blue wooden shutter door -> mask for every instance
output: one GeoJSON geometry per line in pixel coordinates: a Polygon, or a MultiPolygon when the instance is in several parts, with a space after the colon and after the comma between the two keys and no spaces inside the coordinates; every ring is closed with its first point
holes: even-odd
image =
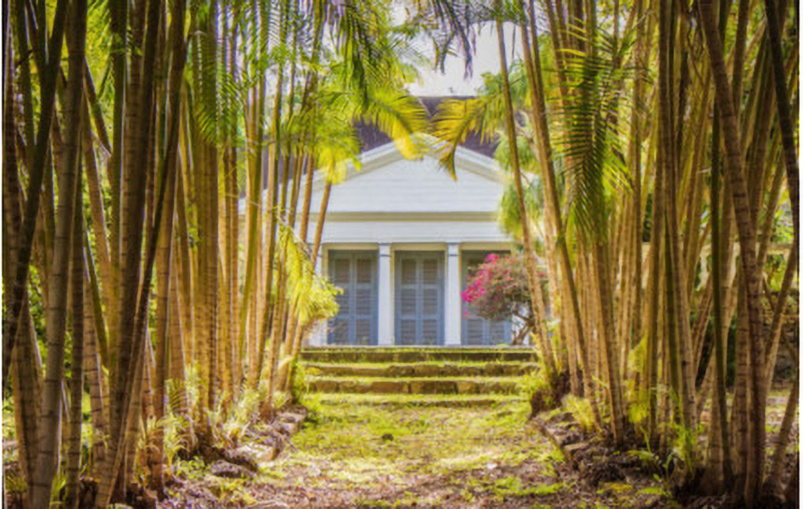
{"type": "Polygon", "coordinates": [[[371,251],[357,251],[353,252],[333,251],[330,254],[330,271],[332,282],[344,291],[336,297],[340,308],[338,314],[330,321],[329,344],[367,345],[376,344],[378,319],[377,314],[377,272],[376,253],[371,251]]]}
{"type": "Polygon", "coordinates": [[[402,252],[397,254],[396,283],[396,343],[402,345],[437,345],[443,343],[444,312],[443,297],[443,254],[438,252],[426,253],[402,252]]]}

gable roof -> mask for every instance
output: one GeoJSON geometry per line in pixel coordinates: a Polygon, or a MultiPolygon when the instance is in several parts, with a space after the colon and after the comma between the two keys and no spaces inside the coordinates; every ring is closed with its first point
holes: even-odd
{"type": "MultiPolygon", "coordinates": [[[[392,142],[390,138],[375,126],[366,124],[362,122],[358,122],[355,126],[361,143],[361,151],[363,153],[392,142]]],[[[498,139],[496,138],[483,140],[480,135],[472,132],[467,136],[466,141],[459,146],[490,158],[494,158],[494,153],[498,145],[498,139]]],[[[424,107],[427,113],[427,118],[430,122],[437,111],[439,105],[446,99],[470,99],[472,96],[424,96],[418,98],[424,107]]]]}

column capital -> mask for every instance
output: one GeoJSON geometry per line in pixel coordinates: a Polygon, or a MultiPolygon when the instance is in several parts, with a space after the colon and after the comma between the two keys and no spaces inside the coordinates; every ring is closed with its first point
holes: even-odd
{"type": "Polygon", "coordinates": [[[460,248],[460,244],[458,243],[451,243],[447,244],[447,252],[448,256],[459,256],[460,248]]]}
{"type": "Polygon", "coordinates": [[[391,248],[391,244],[389,243],[379,243],[378,245],[379,255],[388,257],[390,256],[391,248]]]}

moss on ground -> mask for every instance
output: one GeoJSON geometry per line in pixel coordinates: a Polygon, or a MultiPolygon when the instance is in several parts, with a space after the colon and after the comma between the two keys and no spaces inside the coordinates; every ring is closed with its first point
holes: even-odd
{"type": "Polygon", "coordinates": [[[416,362],[330,362],[304,361],[303,363],[307,369],[326,367],[333,367],[342,368],[351,366],[356,367],[366,367],[379,369],[394,366],[432,366],[445,367],[449,366],[470,367],[484,367],[488,365],[519,366],[530,366],[534,368],[537,364],[524,362],[510,361],[482,361],[457,359],[458,360],[424,360],[416,362]]]}
{"type": "Polygon", "coordinates": [[[343,376],[315,376],[311,375],[307,377],[307,382],[311,382],[317,380],[323,380],[339,382],[352,382],[362,384],[369,384],[373,382],[475,382],[485,382],[489,383],[500,382],[516,382],[522,377],[512,376],[493,377],[449,376],[427,377],[414,376],[396,377],[365,377],[343,376]]]}
{"type": "Polygon", "coordinates": [[[367,408],[384,407],[406,407],[410,408],[421,407],[440,407],[444,409],[451,407],[482,407],[487,411],[486,407],[508,402],[523,403],[527,400],[515,395],[499,394],[428,394],[424,395],[414,394],[389,394],[311,393],[304,397],[305,404],[315,407],[322,406],[363,405],[367,408]]]}

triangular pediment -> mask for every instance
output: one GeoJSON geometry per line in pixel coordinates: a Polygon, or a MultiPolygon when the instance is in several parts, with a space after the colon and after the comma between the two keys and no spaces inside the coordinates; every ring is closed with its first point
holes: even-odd
{"type": "MultiPolygon", "coordinates": [[[[497,211],[500,198],[505,188],[505,179],[494,160],[464,149],[458,149],[456,157],[456,180],[441,167],[434,154],[428,154],[417,160],[406,160],[391,143],[369,151],[361,156],[362,167],[360,171],[350,168],[344,180],[333,187],[327,213],[399,213],[483,213],[492,214],[497,211]]],[[[312,213],[317,214],[324,183],[318,182],[314,188],[312,213]]]]}

